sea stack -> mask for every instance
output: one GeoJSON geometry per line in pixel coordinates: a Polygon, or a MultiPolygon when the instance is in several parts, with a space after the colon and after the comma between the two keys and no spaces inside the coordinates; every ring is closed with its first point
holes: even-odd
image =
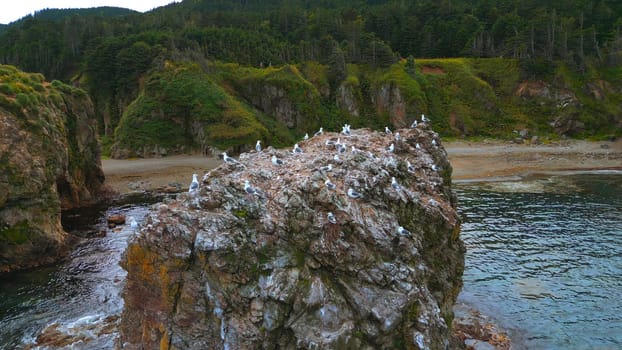
{"type": "Polygon", "coordinates": [[[326,132],[298,143],[305,153],[294,154],[289,150],[267,150],[240,155],[239,160],[245,167],[221,166],[207,173],[195,198],[183,193],[167,204],[169,210],[152,212],[147,216],[140,232],[129,245],[122,263],[128,274],[124,293],[125,305],[121,320],[119,344],[125,349],[159,348],[164,349],[445,349],[451,342],[452,307],[460,290],[464,261],[464,246],[459,237],[460,224],[450,183],[451,168],[442,145],[431,147],[433,132],[426,128],[400,129],[401,141],[392,154],[384,151],[394,140],[392,135],[364,129],[352,130],[346,141],[362,152],[342,154],[339,163],[334,160],[335,148],[326,146],[326,140],[338,137],[337,133],[326,132]],[[248,196],[240,179],[248,179],[263,196],[248,196]],[[329,178],[321,169],[331,164],[330,180],[338,186],[332,191],[323,184],[329,178]],[[346,192],[351,188],[362,195],[354,200],[346,192]],[[400,191],[395,191],[391,185],[392,176],[400,183],[400,191]],[[275,156],[285,162],[276,167],[270,160],[275,156]],[[432,171],[430,164],[438,164],[440,171],[432,171]]]}

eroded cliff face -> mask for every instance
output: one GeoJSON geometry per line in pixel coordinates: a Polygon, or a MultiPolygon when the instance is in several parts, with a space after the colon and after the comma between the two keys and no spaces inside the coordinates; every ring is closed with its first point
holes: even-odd
{"type": "Polygon", "coordinates": [[[460,289],[464,262],[464,247],[459,237],[459,219],[455,210],[455,199],[450,187],[451,168],[437,135],[425,126],[415,129],[401,129],[399,141],[395,135],[354,129],[351,136],[327,133],[299,143],[303,153],[272,149],[240,155],[239,164],[224,164],[204,175],[199,192],[179,195],[178,199],[160,205],[147,217],[142,229],[126,251],[122,264],[128,273],[124,294],[125,306],[121,323],[120,349],[446,349],[450,341],[451,308],[460,289]],[[326,141],[339,141],[346,144],[346,152],[340,153],[326,141]],[[354,199],[347,194],[350,187],[362,196],[354,199]],[[276,165],[270,160],[275,155],[284,165],[276,165]],[[326,179],[335,184],[334,190],[326,186],[326,179]],[[254,190],[245,190],[246,179],[254,190]],[[393,143],[394,151],[386,149],[393,143]]]}
{"type": "Polygon", "coordinates": [[[92,104],[84,92],[57,82],[49,84],[40,75],[24,73],[10,66],[0,66],[0,194],[0,273],[50,263],[61,255],[67,238],[60,221],[61,210],[93,203],[100,199],[104,177],[101,167],[99,147],[96,137],[95,118],[92,104]]]}

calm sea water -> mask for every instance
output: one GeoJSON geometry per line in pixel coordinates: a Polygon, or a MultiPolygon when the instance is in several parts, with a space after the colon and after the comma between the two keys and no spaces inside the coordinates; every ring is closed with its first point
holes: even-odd
{"type": "Polygon", "coordinates": [[[467,247],[464,287],[459,300],[493,317],[502,326],[507,328],[514,341],[514,349],[622,349],[622,174],[601,174],[539,178],[518,182],[479,184],[460,184],[456,186],[463,218],[462,237],[467,247]]]}
{"type": "MultiPolygon", "coordinates": [[[[622,349],[622,175],[584,175],[558,177],[536,178],[518,182],[479,184],[458,184],[456,188],[460,202],[460,212],[464,219],[462,237],[467,247],[463,291],[458,300],[494,317],[501,326],[509,330],[514,342],[514,349],[622,349]]],[[[120,314],[123,304],[120,294],[126,273],[117,265],[131,232],[126,228],[116,232],[109,231],[105,237],[86,239],[74,251],[70,261],[55,267],[40,269],[0,279],[0,349],[15,349],[29,343],[47,326],[57,325],[58,329],[71,335],[93,337],[92,324],[102,324],[107,316],[120,314]]],[[[97,340],[74,344],[74,349],[111,349],[116,333],[99,336],[97,340]]],[[[141,219],[147,212],[146,204],[112,209],[141,219]]],[[[92,222],[79,225],[89,226],[92,222]]]]}

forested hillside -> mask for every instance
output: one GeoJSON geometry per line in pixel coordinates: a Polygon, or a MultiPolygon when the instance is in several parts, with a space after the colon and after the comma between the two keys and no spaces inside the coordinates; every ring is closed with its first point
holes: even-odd
{"type": "MultiPolygon", "coordinates": [[[[513,105],[512,95],[530,99],[534,85],[519,85],[527,81],[540,81],[548,89],[547,98],[558,99],[551,91],[572,91],[572,119],[585,127],[571,133],[580,136],[620,134],[620,67],[622,63],[622,2],[610,0],[535,1],[531,0],[423,0],[411,1],[237,0],[186,0],[144,14],[97,10],[76,13],[71,10],[46,10],[14,23],[0,32],[0,63],[16,65],[23,70],[42,73],[49,79],[59,79],[79,85],[89,92],[99,114],[101,131],[106,141],[113,143],[115,129],[130,105],[142,92],[145,82],[158,75],[165,62],[194,62],[208,75],[222,72],[213,63],[235,63],[239,69],[230,76],[242,76],[248,72],[241,68],[300,67],[319,66],[307,82],[319,88],[319,103],[329,114],[340,120],[351,118],[351,112],[337,106],[344,87],[355,86],[362,102],[359,117],[367,121],[361,125],[375,126],[391,119],[382,116],[369,98],[375,96],[370,84],[382,82],[382,76],[395,76],[396,65],[407,71],[416,83],[401,89],[402,94],[414,96],[406,113],[411,118],[418,112],[434,114],[454,136],[490,134],[491,128],[482,128],[487,116],[465,114],[474,109],[471,99],[461,100],[454,87],[442,85],[456,77],[445,80],[422,70],[423,58],[504,58],[512,70],[487,72],[484,68],[498,66],[462,60],[454,61],[460,68],[455,71],[470,74],[487,83],[491,90],[484,89],[480,94],[499,100],[506,108],[490,108],[490,113],[508,120],[508,130],[524,124],[552,125],[557,113],[544,105],[526,111],[513,105]],[[448,127],[460,114],[471,120],[471,128],[448,127]],[[547,115],[530,115],[535,111],[547,115]],[[425,88],[438,89],[436,94],[425,88]]],[[[222,85],[223,89],[251,107],[265,113],[266,109],[251,102],[258,97],[233,85],[222,85]]],[[[290,138],[301,132],[293,125],[290,138]]],[[[307,126],[320,124],[308,121],[307,126]]]]}

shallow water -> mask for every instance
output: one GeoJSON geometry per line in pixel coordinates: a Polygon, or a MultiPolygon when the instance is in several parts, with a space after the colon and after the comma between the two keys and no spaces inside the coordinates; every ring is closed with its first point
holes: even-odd
{"type": "Polygon", "coordinates": [[[622,349],[622,175],[582,175],[539,178],[534,178],[526,181],[488,184],[460,184],[456,187],[459,199],[460,212],[463,217],[462,237],[467,247],[464,287],[459,300],[492,316],[509,331],[514,343],[513,349],[622,349]]]}
{"type": "MultiPolygon", "coordinates": [[[[124,304],[120,294],[126,273],[118,264],[129,239],[134,234],[127,224],[113,230],[107,229],[104,237],[84,238],[74,249],[65,262],[55,266],[36,269],[4,276],[0,280],[0,349],[19,349],[33,344],[36,338],[46,327],[56,326],[59,331],[75,338],[83,337],[88,340],[74,343],[66,348],[77,349],[112,349],[117,332],[104,331],[110,321],[109,316],[120,316],[124,304]]],[[[70,218],[64,221],[64,225],[70,225],[65,229],[79,236],[87,236],[105,227],[106,209],[95,209],[91,212],[78,214],[66,213],[70,218]]],[[[138,204],[111,208],[108,212],[120,213],[135,217],[140,223],[147,212],[147,204],[138,204]]]]}

